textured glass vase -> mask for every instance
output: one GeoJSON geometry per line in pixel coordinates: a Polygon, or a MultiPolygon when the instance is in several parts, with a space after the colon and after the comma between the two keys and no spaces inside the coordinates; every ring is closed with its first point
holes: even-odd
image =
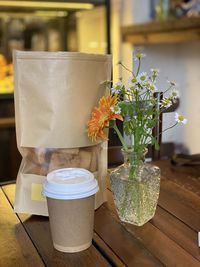
{"type": "Polygon", "coordinates": [[[158,200],[160,188],[160,169],[157,167],[144,162],[144,155],[136,153],[131,150],[127,152],[122,152],[124,156],[124,164],[115,169],[111,174],[110,178],[111,180],[111,188],[113,193],[115,205],[120,219],[121,221],[133,224],[139,226],[141,226],[150,220],[154,216],[158,200]]]}

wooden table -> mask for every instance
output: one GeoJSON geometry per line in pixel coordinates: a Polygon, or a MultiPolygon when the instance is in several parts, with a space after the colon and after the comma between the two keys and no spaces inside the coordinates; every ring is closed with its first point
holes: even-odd
{"type": "Polygon", "coordinates": [[[1,186],[0,191],[0,267],[52,266],[83,267],[126,266],[143,267],[170,266],[193,267],[200,266],[200,249],[197,243],[197,234],[200,229],[200,178],[197,176],[171,171],[168,162],[160,162],[163,176],[161,183],[161,190],[159,200],[159,204],[154,218],[142,227],[138,227],[127,224],[120,223],[115,211],[111,192],[108,188],[108,202],[99,208],[95,213],[95,221],[93,245],[87,250],[79,253],[71,254],[62,253],[57,251],[53,248],[50,234],[48,218],[40,216],[18,215],[13,213],[13,202],[14,198],[15,184],[1,186]]]}

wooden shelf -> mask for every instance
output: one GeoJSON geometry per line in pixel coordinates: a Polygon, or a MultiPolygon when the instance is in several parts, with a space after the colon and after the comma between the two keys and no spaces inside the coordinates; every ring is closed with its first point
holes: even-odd
{"type": "Polygon", "coordinates": [[[15,118],[13,117],[10,117],[6,118],[0,118],[0,129],[3,128],[11,128],[15,127],[15,118]]]}
{"type": "Polygon", "coordinates": [[[147,44],[159,44],[180,43],[189,41],[193,41],[200,40],[200,17],[196,18],[188,18],[174,19],[160,22],[156,21],[148,23],[131,25],[122,27],[122,38],[124,42],[128,42],[136,45],[147,44]]]}

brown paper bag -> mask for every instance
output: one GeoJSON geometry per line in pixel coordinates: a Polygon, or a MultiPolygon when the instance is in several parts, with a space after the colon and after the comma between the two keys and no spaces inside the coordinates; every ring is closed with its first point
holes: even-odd
{"type": "Polygon", "coordinates": [[[48,215],[46,200],[41,194],[43,182],[47,173],[52,170],[67,167],[78,167],[87,169],[93,172],[98,180],[100,189],[95,200],[95,208],[99,207],[106,199],[105,192],[106,188],[106,184],[105,180],[107,171],[107,142],[93,144],[87,136],[86,127],[87,122],[90,118],[93,107],[96,106],[101,96],[106,94],[105,80],[110,80],[111,72],[111,55],[96,55],[79,53],[61,52],[30,52],[14,51],[15,106],[15,110],[17,141],[18,148],[23,158],[18,174],[14,209],[17,212],[44,215],[48,215]]]}

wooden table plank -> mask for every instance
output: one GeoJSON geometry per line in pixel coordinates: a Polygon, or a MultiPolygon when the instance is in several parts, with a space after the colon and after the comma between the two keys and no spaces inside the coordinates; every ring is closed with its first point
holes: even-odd
{"type": "MultiPolygon", "coordinates": [[[[48,217],[36,216],[18,215],[22,222],[25,228],[32,240],[35,246],[39,252],[46,266],[51,266],[62,267],[66,266],[69,267],[71,266],[76,267],[87,267],[91,266],[92,267],[97,266],[106,267],[111,266],[100,253],[93,245],[88,249],[84,251],[77,253],[63,253],[55,250],[52,243],[50,231],[48,217]]],[[[15,189],[15,185],[10,185],[6,186],[3,186],[3,190],[12,204],[13,204],[14,198],[15,189]]]]}
{"type": "Polygon", "coordinates": [[[200,231],[200,197],[195,194],[192,192],[180,186],[175,183],[165,179],[162,179],[161,183],[161,187],[159,201],[159,205],[178,218],[197,232],[200,231]]]}
{"type": "Polygon", "coordinates": [[[149,253],[149,251],[129,233],[126,230],[111,214],[105,206],[101,206],[96,212],[95,221],[95,230],[98,234],[115,253],[121,258],[123,262],[125,262],[127,266],[142,267],[149,266],[147,267],[165,266],[149,253]]]}
{"type": "Polygon", "coordinates": [[[5,267],[19,266],[24,267],[28,266],[39,267],[45,266],[39,256],[36,250],[28,236],[25,230],[21,224],[17,216],[15,215],[11,206],[3,192],[0,187],[0,232],[1,230],[0,237],[0,266],[5,267]]]}
{"type": "MultiPolygon", "coordinates": [[[[107,219],[106,221],[102,222],[101,218],[99,218],[99,211],[97,211],[95,217],[95,230],[100,237],[103,241],[107,241],[106,243],[106,247],[111,248],[112,252],[120,258],[116,259],[115,257],[111,257],[112,262],[116,263],[117,261],[122,263],[124,262],[130,266],[137,266],[141,267],[150,266],[156,267],[157,266],[163,266],[160,262],[153,258],[149,252],[135,240],[136,241],[130,241],[130,235],[126,231],[120,224],[115,222],[111,216],[107,214],[108,216],[106,217],[102,214],[102,218],[107,219]],[[101,226],[108,231],[108,236],[110,236],[110,227],[113,229],[113,221],[117,231],[111,237],[120,237],[121,232],[125,241],[121,242],[115,242],[115,240],[111,240],[108,242],[105,237],[106,234],[102,236],[99,226],[101,226]],[[108,221],[110,221],[112,225],[110,226],[108,225],[108,221]],[[128,242],[126,246],[124,246],[124,242],[128,242]],[[98,221],[99,225],[96,225],[98,221]],[[114,249],[113,247],[114,244],[114,249]]],[[[30,224],[35,228],[27,231],[29,232],[35,231],[34,235],[31,232],[32,239],[39,232],[43,232],[39,229],[43,227],[43,231],[48,231],[44,228],[48,227],[45,222],[41,221],[46,219],[38,216],[33,216],[32,215],[30,219],[28,215],[20,215],[20,218],[23,220],[26,227],[30,227],[29,220],[31,220],[30,224]],[[44,225],[37,226],[42,223],[44,225]],[[38,220],[37,218],[41,218],[38,220]]],[[[3,187],[3,189],[10,200],[12,204],[14,202],[15,185],[8,185],[3,187]]],[[[49,234],[44,236],[40,236],[40,238],[45,239],[49,234]]],[[[42,255],[45,254],[46,258],[50,256],[48,254],[47,256],[43,250],[42,255]]],[[[47,243],[47,242],[51,243],[51,239],[43,242],[47,243]]],[[[39,251],[41,251],[42,247],[39,247],[39,251]]],[[[106,251],[107,255],[111,255],[111,254],[107,252],[106,251]]],[[[101,246],[100,242],[98,242],[98,245],[101,246]]],[[[36,241],[33,240],[35,244],[36,241]]],[[[119,264],[115,266],[120,266],[119,264]]],[[[105,247],[104,250],[105,252],[105,247]]],[[[80,265],[83,266],[85,265],[80,265]]]]}
{"type": "Polygon", "coordinates": [[[126,266],[120,258],[119,260],[119,257],[115,254],[111,248],[107,246],[101,237],[95,233],[94,234],[93,239],[93,243],[95,243],[95,244],[101,252],[101,253],[107,257],[112,264],[112,266],[120,267],[124,267],[126,266]]]}
{"type": "Polygon", "coordinates": [[[194,257],[198,260],[200,261],[200,249],[197,245],[197,232],[190,228],[185,224],[169,213],[165,210],[158,206],[154,217],[150,222],[159,229],[171,239],[174,241],[183,248],[194,257]]]}
{"type": "MultiPolygon", "coordinates": [[[[180,266],[184,267],[193,266],[200,266],[200,262],[196,259],[189,253],[163,232],[152,224],[153,223],[149,222],[144,225],[145,226],[139,227],[129,224],[123,223],[123,225],[129,233],[130,233],[136,238],[153,254],[166,266],[180,266]]],[[[113,214],[117,220],[119,220],[117,215],[113,201],[112,193],[109,190],[108,195],[108,200],[107,207],[113,214]]],[[[168,224],[165,224],[165,227],[168,228],[168,224]]]]}
{"type": "MultiPolygon", "coordinates": [[[[200,266],[200,250],[197,246],[197,232],[200,226],[199,220],[200,218],[200,199],[199,195],[192,186],[192,183],[185,186],[175,179],[166,179],[164,175],[161,184],[161,191],[159,201],[159,205],[155,217],[148,223],[141,227],[137,227],[132,225],[120,223],[113,202],[111,192],[108,193],[109,199],[108,203],[98,209],[95,216],[95,230],[97,234],[94,238],[94,242],[100,251],[105,253],[106,257],[113,263],[113,266],[124,266],[125,263],[128,266],[182,266],[200,266]]],[[[37,227],[42,231],[47,231],[41,228],[46,228],[48,223],[45,218],[33,216],[19,215],[27,230],[33,237],[38,235],[37,227]]],[[[4,186],[3,189],[13,202],[14,198],[14,185],[4,186]]],[[[37,245],[36,247],[42,251],[42,255],[49,257],[47,251],[37,245]]],[[[65,266],[62,262],[58,262],[59,266],[65,266]]],[[[56,262],[47,266],[56,266],[56,262]]],[[[74,264],[72,259],[69,264],[74,264]]],[[[35,240],[35,244],[40,241],[35,240]]],[[[51,240],[46,240],[46,242],[51,242],[51,240]]],[[[47,233],[42,239],[46,237],[47,233]]]]}
{"type": "Polygon", "coordinates": [[[169,160],[162,160],[154,162],[156,166],[157,165],[161,170],[162,177],[173,182],[190,191],[196,194],[200,197],[200,166],[185,166],[177,167],[172,165],[169,160]]]}

